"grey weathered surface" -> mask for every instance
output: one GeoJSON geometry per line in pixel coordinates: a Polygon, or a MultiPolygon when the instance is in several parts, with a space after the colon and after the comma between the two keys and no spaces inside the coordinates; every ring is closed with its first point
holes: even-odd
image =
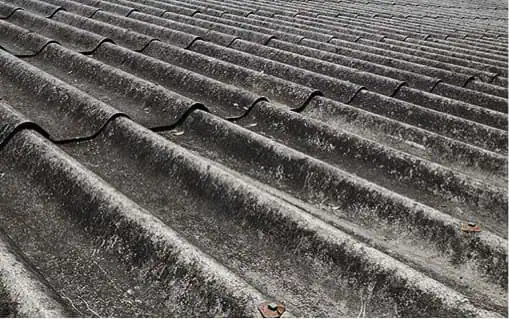
{"type": "Polygon", "coordinates": [[[388,316],[393,317],[508,317],[507,172],[508,115],[507,102],[507,5],[497,1],[406,1],[161,0],[0,0],[0,315],[36,316],[257,317],[262,300],[283,302],[288,310],[283,316],[322,317],[388,316]],[[471,222],[480,227],[480,232],[465,232],[461,227],[471,222]]]}

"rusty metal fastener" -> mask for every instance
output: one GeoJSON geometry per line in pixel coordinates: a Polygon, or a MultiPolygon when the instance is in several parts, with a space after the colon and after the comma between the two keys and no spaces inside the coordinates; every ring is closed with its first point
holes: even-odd
{"type": "Polygon", "coordinates": [[[266,302],[261,303],[258,308],[260,312],[264,318],[278,318],[282,316],[285,311],[285,306],[281,303],[265,301],[266,302]]]}
{"type": "Polygon", "coordinates": [[[466,232],[480,232],[482,228],[474,223],[470,222],[468,223],[462,223],[461,227],[461,231],[466,232]]]}
{"type": "Polygon", "coordinates": [[[277,311],[277,309],[278,305],[275,303],[271,303],[267,305],[268,309],[272,311],[277,311]]]}

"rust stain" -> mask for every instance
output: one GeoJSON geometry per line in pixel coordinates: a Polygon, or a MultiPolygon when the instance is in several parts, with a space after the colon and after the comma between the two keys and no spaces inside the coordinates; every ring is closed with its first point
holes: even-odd
{"type": "Polygon", "coordinates": [[[261,303],[258,308],[264,318],[278,318],[282,316],[286,309],[284,304],[280,303],[266,301],[262,303],[261,303]]]}

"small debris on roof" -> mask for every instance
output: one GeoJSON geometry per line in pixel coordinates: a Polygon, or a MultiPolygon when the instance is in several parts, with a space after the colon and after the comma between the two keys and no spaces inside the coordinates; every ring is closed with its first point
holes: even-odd
{"type": "Polygon", "coordinates": [[[184,135],[185,132],[183,131],[172,130],[171,133],[173,136],[180,136],[184,135]]]}

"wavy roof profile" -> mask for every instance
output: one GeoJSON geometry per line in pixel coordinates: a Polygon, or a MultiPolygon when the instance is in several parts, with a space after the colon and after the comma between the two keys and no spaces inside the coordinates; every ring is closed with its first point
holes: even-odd
{"type": "Polygon", "coordinates": [[[425,317],[507,317],[507,110],[507,4],[501,1],[405,1],[159,0],[0,0],[0,316],[257,317],[269,315],[259,309],[264,301],[284,304],[284,317],[352,317],[356,316],[425,317]]]}

